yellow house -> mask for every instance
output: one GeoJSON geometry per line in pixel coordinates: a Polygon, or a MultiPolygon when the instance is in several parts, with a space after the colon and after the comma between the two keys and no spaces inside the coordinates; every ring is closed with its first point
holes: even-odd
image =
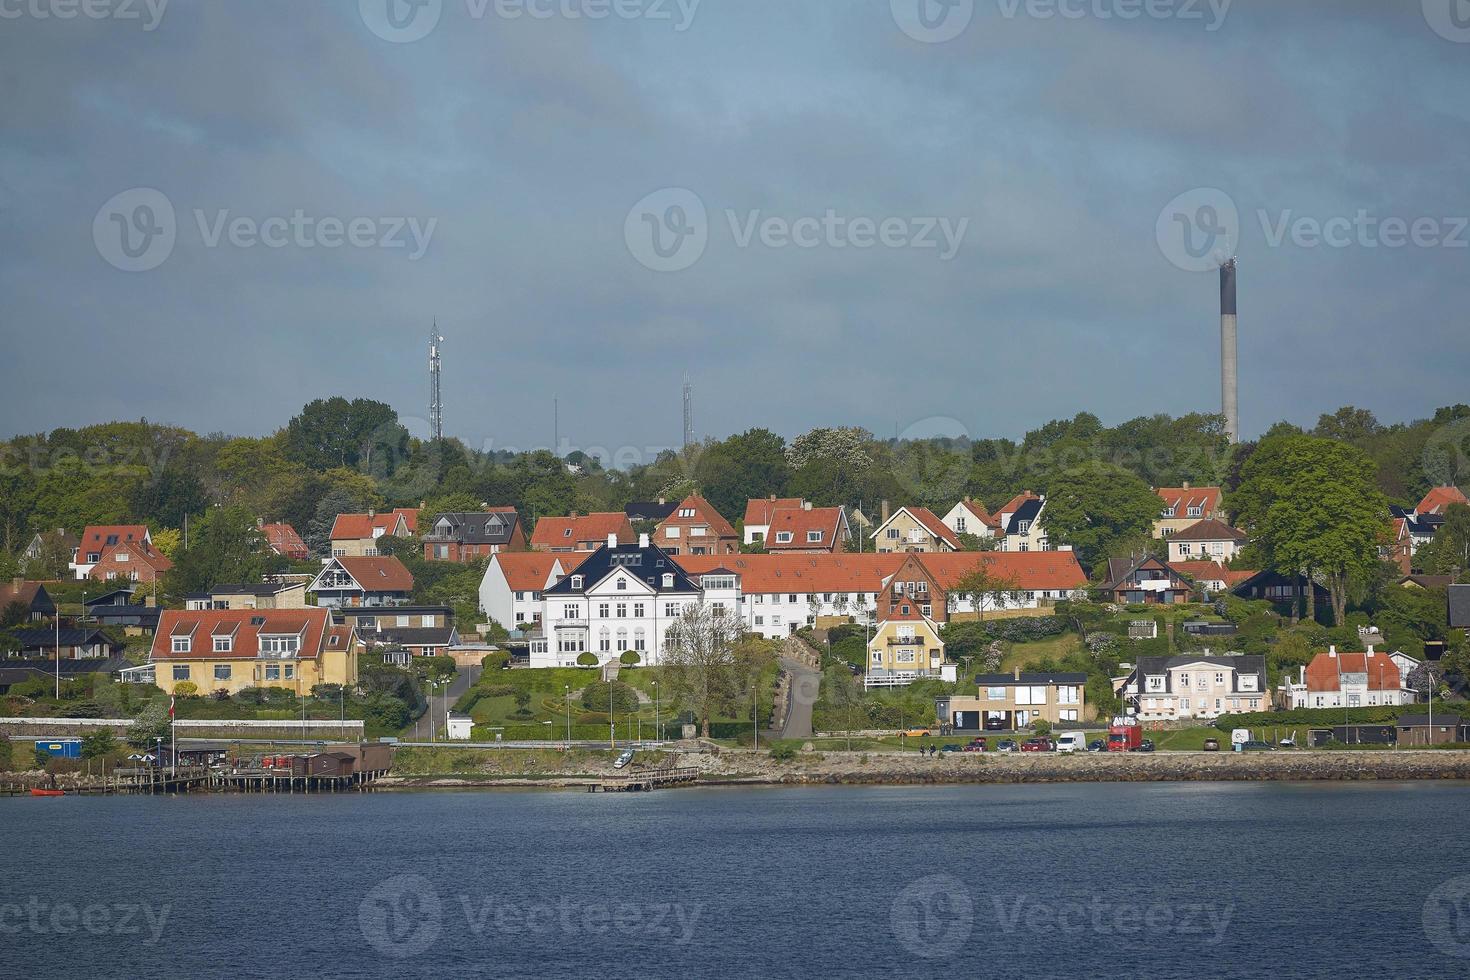
{"type": "MultiPolygon", "coordinates": [[[[190,682],[198,695],[223,690],[231,694],[250,687],[276,687],[306,695],[316,684],[356,684],[358,676],[358,641],[352,626],[333,626],[330,609],[313,607],[302,609],[268,610],[169,610],[162,613],[150,656],[154,684],[172,695],[179,684],[190,682]]],[[[146,669],[131,668],[146,677],[146,669]]]]}
{"type": "Polygon", "coordinates": [[[306,581],[298,581],[216,585],[208,590],[185,597],[185,604],[187,609],[306,609],[306,581]]]}
{"type": "Polygon", "coordinates": [[[890,516],[886,517],[871,535],[874,551],[878,553],[932,553],[961,551],[961,543],[954,531],[929,509],[921,507],[902,507],[890,516]]]}
{"type": "Polygon", "coordinates": [[[867,683],[871,686],[878,686],[876,682],[906,682],[918,677],[941,676],[944,662],[944,645],[935,621],[922,613],[914,603],[899,599],[892,607],[888,616],[880,622],[868,644],[867,683]]]}

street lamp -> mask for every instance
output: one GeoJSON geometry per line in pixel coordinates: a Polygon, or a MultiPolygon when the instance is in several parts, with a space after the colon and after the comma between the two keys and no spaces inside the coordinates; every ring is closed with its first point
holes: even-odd
{"type": "Polygon", "coordinates": [[[564,685],[565,693],[566,715],[566,732],[567,748],[569,751],[572,738],[570,719],[570,685],[564,685]]]}
{"type": "Polygon", "coordinates": [[[659,723],[659,698],[658,681],[654,680],[652,684],[655,696],[655,741],[662,741],[659,723]]]}

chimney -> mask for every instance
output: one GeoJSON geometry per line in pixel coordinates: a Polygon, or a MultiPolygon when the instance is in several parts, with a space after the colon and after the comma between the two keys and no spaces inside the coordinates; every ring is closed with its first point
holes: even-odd
{"type": "Polygon", "coordinates": [[[773,493],[769,495],[769,500],[772,502],[776,501],[777,497],[776,494],[773,493]]]}
{"type": "Polygon", "coordinates": [[[1020,666],[1014,667],[1014,678],[1018,683],[1021,679],[1021,670],[1020,666]]]}
{"type": "Polygon", "coordinates": [[[1299,667],[1299,683],[1305,686],[1305,673],[1306,667],[1304,665],[1299,667]]]}
{"type": "Polygon", "coordinates": [[[376,514],[374,509],[370,508],[368,512],[368,517],[371,519],[375,518],[376,514]]]}
{"type": "Polygon", "coordinates": [[[890,517],[890,502],[884,498],[881,503],[881,522],[886,523],[890,517]]]}
{"type": "Polygon", "coordinates": [[[618,545],[618,540],[616,532],[609,532],[607,536],[607,546],[610,548],[616,548],[618,545]]]}
{"type": "Polygon", "coordinates": [[[1240,431],[1238,399],[1237,301],[1237,266],[1235,258],[1231,258],[1220,267],[1221,315],[1221,359],[1222,408],[1226,424],[1226,433],[1232,445],[1239,443],[1240,431]]]}
{"type": "Polygon", "coordinates": [[[25,580],[22,576],[17,576],[11,579],[12,588],[18,591],[22,588],[25,580]]]}
{"type": "Polygon", "coordinates": [[[667,504],[666,498],[661,496],[658,499],[658,504],[662,506],[667,504]]]}
{"type": "Polygon", "coordinates": [[[650,541],[648,533],[641,533],[639,536],[639,548],[646,548],[650,547],[650,541]]]}
{"type": "Polygon", "coordinates": [[[1337,657],[1337,653],[1335,645],[1331,645],[1329,651],[1329,656],[1334,659],[1337,657]]]}
{"type": "Polygon", "coordinates": [[[803,510],[807,511],[811,511],[813,506],[810,501],[803,501],[803,510]]]}
{"type": "Polygon", "coordinates": [[[257,517],[256,520],[256,525],[257,529],[263,528],[264,524],[263,518],[257,517]]]}
{"type": "Polygon", "coordinates": [[[1184,481],[1182,484],[1182,489],[1187,491],[1191,489],[1191,485],[1189,481],[1184,481]]]}

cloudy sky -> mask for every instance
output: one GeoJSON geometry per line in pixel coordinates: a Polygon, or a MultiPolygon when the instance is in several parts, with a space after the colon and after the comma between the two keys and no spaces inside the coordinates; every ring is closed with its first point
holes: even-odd
{"type": "Polygon", "coordinates": [[[1242,413],[1247,434],[1354,402],[1396,421],[1470,398],[1470,181],[1470,10],[1434,0],[947,0],[413,0],[88,0],[0,1],[0,436],[140,416],[205,432],[269,433],[313,397],[340,394],[385,399],[421,431],[427,411],[426,339],[433,316],[445,335],[446,430],[477,446],[549,445],[555,397],[567,448],[661,447],[680,440],[680,378],[693,379],[698,434],[719,436],[760,425],[790,436],[822,424],[1004,436],[1087,409],[1112,422],[1143,414],[1219,410],[1217,292],[1211,262],[1240,252],[1242,413]]]}

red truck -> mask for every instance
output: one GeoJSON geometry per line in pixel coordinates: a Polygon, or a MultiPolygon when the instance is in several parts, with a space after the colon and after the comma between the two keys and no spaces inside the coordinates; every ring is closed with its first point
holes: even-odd
{"type": "Polygon", "coordinates": [[[1142,729],[1136,718],[1128,717],[1115,717],[1112,721],[1106,748],[1106,752],[1129,752],[1141,750],[1143,743],[1142,729]]]}

